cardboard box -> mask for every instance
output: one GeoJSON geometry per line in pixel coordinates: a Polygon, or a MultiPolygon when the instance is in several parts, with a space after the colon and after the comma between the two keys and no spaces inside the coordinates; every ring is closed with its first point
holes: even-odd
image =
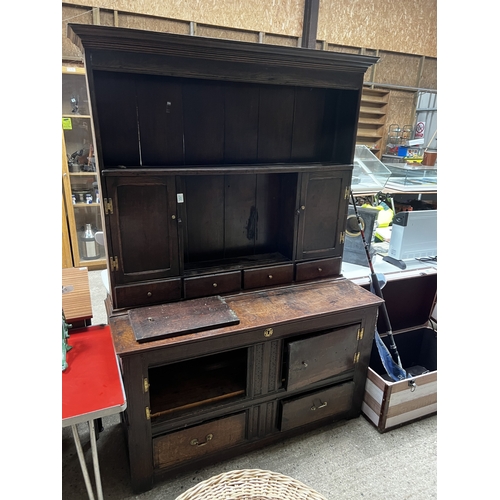
{"type": "MultiPolygon", "coordinates": [[[[437,326],[437,318],[430,315],[436,312],[437,269],[427,268],[416,271],[402,272],[386,275],[387,283],[382,291],[386,304],[388,314],[393,330],[393,335],[404,369],[413,374],[412,378],[396,382],[392,381],[383,367],[375,342],[373,346],[362,407],[362,413],[382,433],[400,426],[437,413],[437,326]]],[[[388,339],[381,315],[379,315],[378,330],[384,342],[388,346],[388,339]]]]}

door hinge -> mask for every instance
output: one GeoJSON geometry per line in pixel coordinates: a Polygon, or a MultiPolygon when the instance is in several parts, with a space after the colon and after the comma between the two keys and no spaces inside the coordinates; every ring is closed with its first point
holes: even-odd
{"type": "Polygon", "coordinates": [[[363,327],[358,330],[357,341],[358,339],[358,341],[362,339],[364,335],[364,329],[363,327]]]}
{"type": "Polygon", "coordinates": [[[143,392],[146,393],[148,392],[150,385],[147,377],[143,379],[143,392]]]}
{"type": "Polygon", "coordinates": [[[146,407],[145,410],[147,420],[150,420],[151,416],[150,410],[149,407],[146,407]]]}
{"type": "Polygon", "coordinates": [[[104,198],[104,211],[105,215],[108,215],[113,214],[113,203],[111,198],[104,198]]]}
{"type": "Polygon", "coordinates": [[[111,257],[110,260],[110,267],[111,271],[118,271],[119,268],[118,261],[117,257],[111,257]]]}
{"type": "Polygon", "coordinates": [[[340,234],[340,243],[344,243],[345,241],[345,234],[346,233],[342,232],[340,234]]]}
{"type": "Polygon", "coordinates": [[[350,186],[346,187],[345,190],[344,199],[348,199],[350,194],[350,186]]]}
{"type": "Polygon", "coordinates": [[[353,362],[354,362],[355,365],[359,360],[360,356],[360,352],[356,352],[358,353],[355,353],[353,362]]]}

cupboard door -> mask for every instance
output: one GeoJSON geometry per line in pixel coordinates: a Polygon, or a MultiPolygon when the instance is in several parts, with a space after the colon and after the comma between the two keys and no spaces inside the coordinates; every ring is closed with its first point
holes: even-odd
{"type": "Polygon", "coordinates": [[[349,189],[352,172],[352,167],[348,167],[348,169],[334,172],[323,172],[303,173],[299,182],[300,192],[296,213],[298,214],[298,225],[296,255],[296,260],[306,260],[329,257],[342,256],[343,246],[341,235],[345,228],[346,213],[349,195],[349,189]]]}
{"type": "Polygon", "coordinates": [[[179,253],[175,186],[174,177],[150,177],[144,178],[122,177],[106,177],[106,197],[112,204],[112,213],[107,214],[110,239],[108,243],[108,254],[118,266],[110,265],[110,273],[113,284],[123,284],[169,277],[179,275],[179,253]]]}
{"type": "Polygon", "coordinates": [[[355,364],[355,354],[357,350],[359,325],[351,325],[351,326],[331,331],[303,339],[290,341],[287,346],[286,355],[286,362],[287,368],[285,372],[286,386],[287,391],[297,390],[317,382],[353,369],[355,364]]]}

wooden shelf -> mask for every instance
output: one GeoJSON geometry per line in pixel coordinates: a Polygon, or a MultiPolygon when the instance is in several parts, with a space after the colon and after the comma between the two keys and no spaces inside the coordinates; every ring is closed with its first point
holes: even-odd
{"type": "Polygon", "coordinates": [[[71,205],[75,208],[80,208],[95,207],[99,207],[100,205],[100,203],[89,203],[91,204],[85,203],[78,203],[71,205]]]}
{"type": "Polygon", "coordinates": [[[371,125],[375,125],[379,126],[385,124],[385,115],[383,120],[383,118],[369,118],[361,117],[358,121],[358,125],[360,124],[371,125]]]}
{"type": "Polygon", "coordinates": [[[357,138],[357,142],[359,145],[359,138],[364,138],[381,139],[383,136],[380,135],[375,133],[363,132],[358,131],[357,138]]]}
{"type": "Polygon", "coordinates": [[[382,149],[381,141],[385,135],[385,129],[387,110],[389,98],[389,91],[367,88],[363,88],[356,139],[356,144],[367,146],[380,160],[380,152],[382,149]]]}
{"type": "MultiPolygon", "coordinates": [[[[70,248],[66,253],[65,266],[69,265],[71,260],[72,267],[85,266],[92,270],[105,269],[107,265],[105,257],[86,259],[85,256],[93,256],[97,253],[104,254],[104,249],[100,249],[100,252],[87,252],[86,247],[81,238],[81,230],[87,223],[95,230],[99,230],[102,226],[100,210],[100,203],[83,203],[80,195],[76,199],[80,201],[73,204],[73,191],[82,191],[86,188],[90,188],[93,182],[97,182],[99,172],[80,171],[80,167],[75,168],[76,172],[70,172],[77,166],[69,163],[69,158],[68,152],[76,155],[80,150],[90,148],[93,142],[91,126],[91,117],[89,113],[87,90],[84,68],[62,66],[62,118],[72,122],[72,129],[62,128],[62,178],[64,203],[63,224],[67,224],[68,241],[66,246],[70,248]],[[78,96],[79,113],[72,113],[70,104],[71,96],[78,96]]],[[[88,168],[92,168],[89,164],[88,168]]]]}
{"type": "Polygon", "coordinates": [[[360,109],[360,114],[378,115],[384,117],[385,117],[386,114],[385,111],[381,111],[380,109],[375,108],[363,107],[363,105],[360,109]]]}
{"type": "Polygon", "coordinates": [[[62,117],[65,118],[75,118],[90,119],[91,117],[90,115],[86,115],[70,114],[63,114],[62,117]]]}
{"type": "Polygon", "coordinates": [[[225,353],[150,369],[149,373],[151,412],[151,418],[163,417],[168,418],[192,409],[213,405],[226,400],[245,395],[246,391],[246,380],[247,352],[245,348],[231,352],[229,356],[225,353]],[[175,380],[175,384],[170,383],[175,380]]]}

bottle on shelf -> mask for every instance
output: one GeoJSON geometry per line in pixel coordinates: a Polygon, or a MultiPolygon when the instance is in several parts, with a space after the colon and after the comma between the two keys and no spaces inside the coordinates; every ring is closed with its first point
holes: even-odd
{"type": "Polygon", "coordinates": [[[82,250],[81,254],[81,258],[86,260],[97,259],[99,256],[99,249],[97,243],[95,239],[95,232],[92,228],[92,224],[86,224],[85,229],[82,235],[81,240],[82,245],[81,246],[82,250]]]}

